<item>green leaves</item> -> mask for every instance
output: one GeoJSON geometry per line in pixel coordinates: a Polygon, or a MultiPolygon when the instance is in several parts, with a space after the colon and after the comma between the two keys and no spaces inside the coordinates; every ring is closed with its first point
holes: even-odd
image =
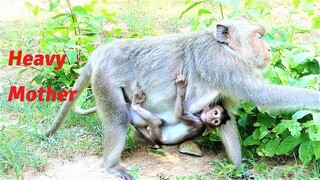
{"type": "Polygon", "coordinates": [[[308,129],[308,133],[310,140],[315,141],[320,141],[320,128],[314,125],[310,126],[308,129]]]}
{"type": "Polygon", "coordinates": [[[291,63],[291,67],[295,67],[303,63],[308,59],[314,59],[315,57],[315,52],[302,52],[300,53],[296,53],[293,60],[294,60],[292,64],[291,63]]]}
{"type": "Polygon", "coordinates": [[[269,132],[264,124],[268,124],[267,118],[271,121],[273,120],[266,114],[259,114],[259,123],[256,123],[253,125],[260,128],[255,129],[251,136],[248,137],[244,142],[244,146],[260,145],[257,149],[259,155],[271,156],[278,155],[290,154],[292,152],[298,147],[299,157],[304,164],[308,164],[312,159],[312,156],[319,160],[320,156],[320,127],[319,129],[315,126],[317,125],[319,126],[320,119],[319,118],[319,113],[314,112],[307,110],[300,110],[292,115],[292,120],[284,120],[279,123],[275,126],[271,132],[275,133],[276,137],[269,132]],[[314,121],[308,121],[308,123],[300,123],[299,121],[306,119],[311,113],[314,121]],[[309,130],[309,137],[302,129],[307,127],[309,130]],[[281,141],[281,135],[284,138],[281,141]],[[267,139],[271,137],[268,141],[267,139]]]}
{"type": "Polygon", "coordinates": [[[314,141],[312,142],[313,152],[317,160],[320,159],[320,141],[314,141]]]}
{"type": "Polygon", "coordinates": [[[191,5],[186,9],[182,12],[179,18],[182,18],[183,15],[191,10],[197,6],[203,3],[204,2],[206,1],[199,1],[197,2],[196,2],[191,5]]]}
{"type": "Polygon", "coordinates": [[[291,121],[287,121],[287,127],[290,132],[292,136],[296,137],[300,137],[302,128],[300,125],[300,123],[296,120],[289,120],[291,121]]]}
{"type": "Polygon", "coordinates": [[[87,11],[81,6],[74,6],[73,8],[73,12],[75,15],[84,17],[88,15],[87,11]]]}
{"type": "Polygon", "coordinates": [[[269,128],[273,126],[276,121],[275,118],[274,118],[270,116],[266,113],[259,113],[257,117],[257,121],[269,128]]]}
{"type": "Polygon", "coordinates": [[[198,12],[198,16],[199,16],[207,14],[211,14],[213,13],[205,9],[199,9],[198,12]]]}
{"type": "Polygon", "coordinates": [[[250,146],[254,145],[259,144],[260,140],[259,142],[259,139],[255,139],[254,140],[253,135],[248,136],[244,141],[243,144],[246,146],[250,146]]]}
{"type": "Polygon", "coordinates": [[[306,0],[302,2],[301,5],[302,10],[306,12],[308,15],[309,16],[310,16],[314,15],[315,9],[313,3],[312,5],[313,1],[312,3],[313,0],[306,0]]]}
{"type": "Polygon", "coordinates": [[[270,157],[275,155],[276,151],[275,151],[278,147],[280,143],[280,139],[278,138],[274,138],[276,139],[273,139],[269,141],[268,142],[265,147],[265,154],[266,156],[270,156],[270,157]]]}
{"type": "Polygon", "coordinates": [[[292,136],[287,136],[279,145],[276,151],[276,155],[281,155],[289,153],[291,151],[297,146],[304,140],[306,139],[306,136],[301,136],[298,138],[296,138],[292,136]]]}
{"type": "Polygon", "coordinates": [[[299,148],[299,157],[302,162],[306,165],[307,164],[311,161],[313,155],[313,151],[312,142],[309,140],[305,140],[307,141],[302,142],[299,148]]]}
{"type": "Polygon", "coordinates": [[[312,113],[313,117],[313,121],[315,125],[319,130],[320,128],[320,112],[314,112],[312,113]]]}
{"type": "Polygon", "coordinates": [[[298,7],[300,5],[301,1],[302,0],[293,0],[293,3],[294,7],[298,7]]]}
{"type": "Polygon", "coordinates": [[[317,16],[312,19],[312,21],[313,27],[317,29],[320,29],[320,15],[317,16]]]}
{"type": "Polygon", "coordinates": [[[278,135],[284,132],[287,128],[287,121],[283,121],[277,125],[273,130],[273,132],[277,133],[275,134],[278,135]]]}
{"type": "Polygon", "coordinates": [[[301,110],[293,114],[292,119],[293,120],[298,120],[302,118],[307,115],[312,113],[312,111],[308,110],[301,110]]]}
{"type": "MultiPolygon", "coordinates": [[[[51,54],[56,53],[67,55],[67,60],[62,68],[57,71],[49,67],[40,67],[37,69],[41,72],[33,79],[37,84],[46,85],[52,85],[57,91],[63,87],[71,87],[79,74],[78,73],[81,67],[86,63],[83,62],[87,61],[88,57],[95,48],[93,45],[97,42],[102,42],[112,37],[121,35],[121,29],[116,27],[112,29],[112,32],[103,31],[100,24],[108,20],[110,24],[116,24],[116,20],[113,20],[114,14],[104,9],[100,14],[94,11],[98,8],[95,7],[97,1],[94,0],[85,5],[79,6],[72,6],[68,0],[61,5],[59,0],[50,0],[49,10],[52,15],[46,22],[40,32],[43,38],[40,41],[40,49],[45,53],[51,54]],[[98,34],[108,34],[105,39],[99,40],[98,38],[106,37],[98,34]],[[56,7],[65,6],[62,11],[56,7]]],[[[32,10],[32,5],[29,5],[32,10]]]]}
{"type": "Polygon", "coordinates": [[[49,10],[52,11],[60,4],[60,0],[50,0],[49,3],[50,1],[49,6],[49,10]]]}

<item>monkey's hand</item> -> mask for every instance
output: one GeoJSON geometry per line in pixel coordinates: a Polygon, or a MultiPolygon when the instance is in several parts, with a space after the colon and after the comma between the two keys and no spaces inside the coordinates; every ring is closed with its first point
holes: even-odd
{"type": "Polygon", "coordinates": [[[187,81],[186,77],[182,74],[178,74],[176,80],[175,80],[177,88],[177,91],[178,95],[183,96],[184,96],[187,83],[187,81]]]}
{"type": "Polygon", "coordinates": [[[178,74],[176,80],[175,80],[177,87],[182,88],[183,88],[187,85],[187,81],[186,77],[182,74],[178,74]]]}
{"type": "Polygon", "coordinates": [[[144,102],[146,98],[145,94],[138,88],[136,88],[135,92],[134,92],[132,104],[140,104],[144,102]]]}

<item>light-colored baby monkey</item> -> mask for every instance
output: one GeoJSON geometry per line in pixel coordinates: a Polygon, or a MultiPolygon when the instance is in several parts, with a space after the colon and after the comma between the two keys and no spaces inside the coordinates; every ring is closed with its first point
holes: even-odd
{"type": "Polygon", "coordinates": [[[180,73],[176,79],[176,86],[177,94],[175,106],[175,114],[177,119],[178,117],[181,121],[173,126],[182,126],[183,124],[184,131],[176,131],[174,135],[166,131],[167,127],[172,127],[172,125],[167,125],[162,122],[162,120],[147,110],[139,106],[146,100],[146,95],[138,88],[136,88],[131,105],[132,110],[136,113],[149,124],[147,128],[149,133],[149,137],[154,141],[159,144],[175,144],[180,143],[188,139],[191,139],[203,133],[206,129],[210,130],[223,124],[229,119],[227,113],[222,106],[218,105],[214,105],[213,107],[206,106],[200,114],[195,114],[195,115],[190,112],[186,111],[185,104],[185,91],[187,83],[186,77],[180,73]]]}

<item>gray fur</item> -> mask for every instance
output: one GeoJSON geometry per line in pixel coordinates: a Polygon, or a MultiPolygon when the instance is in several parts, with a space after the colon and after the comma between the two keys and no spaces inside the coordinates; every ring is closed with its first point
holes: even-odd
{"type": "MultiPolygon", "coordinates": [[[[138,85],[147,96],[147,100],[143,103],[143,107],[170,124],[176,124],[178,120],[170,118],[174,116],[173,108],[175,101],[175,77],[179,72],[187,75],[188,83],[186,92],[187,110],[192,113],[196,113],[203,109],[205,104],[221,98],[225,109],[230,113],[234,107],[234,102],[243,99],[254,103],[255,105],[272,109],[276,108],[287,109],[298,109],[303,108],[320,110],[320,92],[306,89],[275,85],[271,85],[264,81],[261,75],[261,58],[248,58],[228,45],[217,42],[214,31],[194,33],[184,35],[175,35],[142,39],[122,40],[100,47],[93,54],[73,88],[79,90],[78,97],[82,90],[86,87],[90,80],[97,103],[98,112],[105,126],[105,167],[111,172],[117,174],[125,179],[133,178],[124,171],[114,168],[117,164],[124,146],[126,134],[129,122],[129,115],[121,88],[125,91],[127,97],[132,98],[134,88],[138,85]],[[205,102],[197,102],[198,98],[205,102]]],[[[235,119],[233,114],[229,114],[231,120],[225,125],[219,127],[221,136],[229,157],[237,167],[241,164],[241,148],[235,119]]],[[[233,19],[222,23],[233,33],[239,47],[250,50],[246,27],[253,25],[243,19],[233,19]]],[[[53,126],[45,135],[51,135],[56,131],[64,120],[74,102],[65,101],[56,118],[53,126]]]]}

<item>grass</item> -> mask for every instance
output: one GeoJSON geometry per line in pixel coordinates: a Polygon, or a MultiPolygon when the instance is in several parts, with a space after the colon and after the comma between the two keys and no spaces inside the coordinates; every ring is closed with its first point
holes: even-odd
{"type": "Polygon", "coordinates": [[[130,3],[124,1],[120,1],[120,6],[116,7],[115,10],[118,18],[124,21],[127,26],[129,30],[129,37],[139,37],[155,35],[159,35],[171,33],[178,33],[180,28],[188,27],[191,23],[195,16],[187,16],[188,18],[179,19],[180,14],[184,10],[185,6],[182,2],[178,0],[168,1],[159,1],[154,5],[154,1],[148,0],[144,1],[137,1],[130,3]]]}
{"type": "MultiPolygon", "coordinates": [[[[43,132],[45,127],[49,127],[53,117],[57,112],[62,103],[55,102],[21,102],[17,101],[9,102],[7,100],[10,85],[26,85],[28,89],[37,89],[38,86],[28,84],[34,75],[34,72],[27,72],[21,75],[17,74],[17,70],[9,70],[14,68],[5,67],[4,71],[9,74],[5,76],[1,75],[0,84],[5,82],[3,92],[0,92],[0,179],[8,177],[8,173],[13,174],[18,179],[23,178],[24,171],[29,167],[41,170],[47,165],[50,158],[61,157],[68,159],[72,159],[76,154],[89,154],[100,155],[102,151],[103,133],[103,128],[96,114],[91,115],[84,117],[80,117],[71,112],[63,126],[52,138],[45,138],[38,133],[43,132]]],[[[110,1],[115,4],[114,9],[118,18],[123,20],[127,26],[129,31],[127,37],[139,37],[179,32],[180,28],[184,28],[191,24],[194,18],[196,18],[194,14],[180,20],[178,17],[185,7],[179,0],[172,1],[160,1],[159,4],[149,3],[155,1],[135,1],[130,3],[127,1],[110,1]]],[[[249,174],[255,178],[260,179],[290,179],[293,177],[297,179],[307,179],[312,176],[319,177],[320,171],[320,167],[319,162],[314,162],[312,167],[305,167],[296,162],[288,167],[267,167],[268,163],[264,160],[252,159],[243,169],[237,170],[227,162],[221,163],[212,163],[216,168],[212,173],[219,179],[230,179],[234,177],[241,178],[240,170],[250,170],[249,174]]],[[[1,24],[0,35],[0,45],[4,47],[1,51],[0,56],[0,64],[5,64],[10,49],[20,49],[26,52],[37,52],[39,44],[36,37],[39,37],[36,28],[37,24],[32,22],[18,21],[1,24]]],[[[201,175],[195,174],[190,176],[176,177],[176,179],[201,179],[201,175]]],[[[127,151],[133,149],[135,145],[131,138],[128,138],[126,146],[127,151]]],[[[139,177],[141,172],[135,165],[130,171],[134,176],[139,177]]],[[[84,104],[84,107],[92,107],[95,102],[89,101],[84,104]]]]}
{"type": "MultiPolygon", "coordinates": [[[[102,150],[102,127],[96,114],[90,115],[86,117],[80,117],[72,113],[68,116],[68,119],[62,128],[51,138],[45,138],[41,135],[39,133],[43,132],[45,127],[49,127],[52,118],[59,108],[62,103],[42,102],[20,102],[16,101],[8,103],[6,99],[8,93],[8,89],[5,89],[1,96],[0,100],[2,109],[0,110],[1,114],[0,121],[2,125],[0,133],[0,174],[5,175],[11,167],[18,178],[23,176],[22,171],[28,166],[38,169],[42,169],[46,164],[49,158],[54,157],[61,157],[70,159],[77,154],[100,154],[102,150]]],[[[28,87],[28,89],[36,89],[33,87],[28,87]]]]}

